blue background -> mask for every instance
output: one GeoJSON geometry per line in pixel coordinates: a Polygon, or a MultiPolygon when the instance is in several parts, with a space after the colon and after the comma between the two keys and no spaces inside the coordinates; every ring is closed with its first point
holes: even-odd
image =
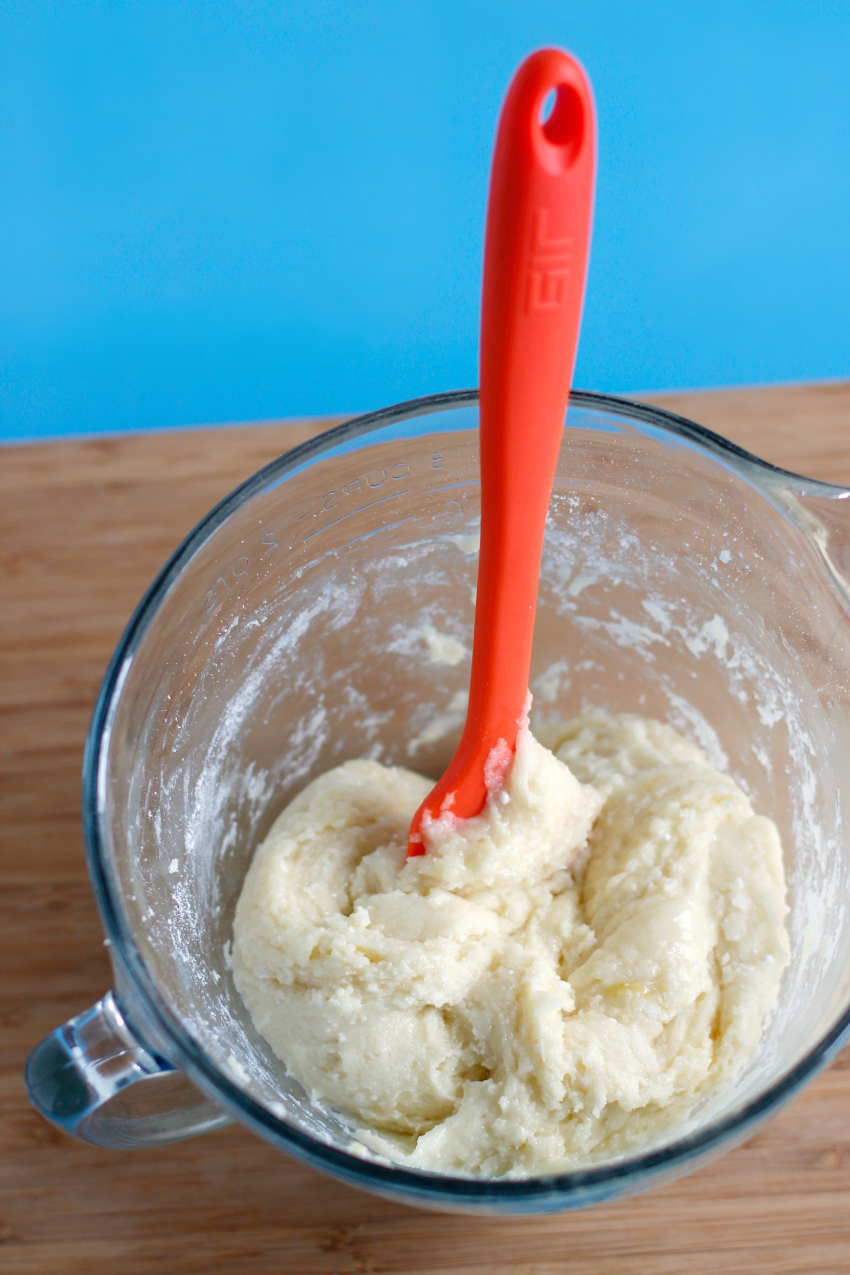
{"type": "Polygon", "coordinates": [[[0,6],[0,436],[21,437],[363,410],[420,394],[475,383],[481,247],[490,148],[500,100],[518,60],[537,45],[559,42],[583,60],[596,90],[600,137],[596,224],[576,385],[612,391],[842,377],[850,373],[850,6],[814,3],[569,0],[424,0],[180,3],[1,1],[0,6]]]}

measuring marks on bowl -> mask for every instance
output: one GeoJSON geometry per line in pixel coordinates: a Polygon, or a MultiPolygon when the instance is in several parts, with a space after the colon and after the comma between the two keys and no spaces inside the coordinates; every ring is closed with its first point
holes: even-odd
{"type": "MultiPolygon", "coordinates": [[[[306,508],[302,506],[288,526],[264,532],[212,580],[204,601],[204,612],[213,612],[235,587],[239,586],[251,567],[257,567],[284,542],[289,551],[303,545],[344,522],[379,506],[409,496],[445,496],[429,515],[431,519],[461,519],[465,516],[464,500],[471,490],[481,488],[478,479],[470,479],[433,485],[427,481],[437,476],[447,477],[448,456],[439,450],[425,457],[413,456],[345,478],[315,498],[306,508]]],[[[423,516],[423,511],[418,511],[384,523],[334,548],[339,549],[423,516]]]]}

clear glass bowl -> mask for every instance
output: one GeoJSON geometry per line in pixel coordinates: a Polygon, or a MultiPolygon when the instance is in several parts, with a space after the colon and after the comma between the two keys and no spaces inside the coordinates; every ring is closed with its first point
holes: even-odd
{"type": "Polygon", "coordinates": [[[582,392],[571,395],[544,549],[532,673],[535,722],[572,716],[589,704],[666,719],[701,745],[780,826],[790,889],[792,960],[758,1056],[742,1076],[663,1142],[631,1157],[562,1175],[512,1181],[464,1179],[398,1168],[352,1155],[350,1128],[335,1112],[314,1107],[254,1028],[232,982],[228,961],[233,909],[253,849],[290,798],[314,776],[348,758],[366,755],[438,776],[461,730],[474,609],[479,488],[476,393],[462,392],[416,401],[349,422],[277,459],[229,496],[189,536],[148,591],[117,649],[94,715],[84,767],[84,818],[90,865],[115,968],[116,992],[42,1041],[27,1065],[31,1099],[54,1123],[99,1146],[142,1146],[199,1133],[235,1117],[289,1153],[362,1188],[433,1208],[501,1213],[553,1211],[607,1200],[684,1172],[743,1139],[836,1052],[850,1024],[850,855],[843,811],[850,808],[849,492],[774,469],[696,425],[652,408],[582,392]],[[456,664],[432,661],[430,629],[454,638],[467,652],[456,664]]]}

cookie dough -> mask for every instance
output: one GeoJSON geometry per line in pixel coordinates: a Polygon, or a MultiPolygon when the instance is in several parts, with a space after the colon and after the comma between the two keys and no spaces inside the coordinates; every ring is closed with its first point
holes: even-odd
{"type": "Polygon", "coordinates": [[[656,1139],[742,1069],[756,1050],[787,959],[785,885],[778,832],[729,777],[711,768],[700,750],[661,722],[595,711],[547,732],[548,749],[523,728],[513,763],[491,790],[483,814],[460,824],[448,814],[425,830],[427,854],[406,860],[407,827],[432,781],[409,771],[366,760],[350,761],[313,781],[280,816],[252,862],[237,906],[233,948],[233,977],[259,1031],[311,1095],[347,1114],[362,1145],[408,1166],[460,1175],[521,1176],[562,1171],[616,1157],[656,1139]]]}

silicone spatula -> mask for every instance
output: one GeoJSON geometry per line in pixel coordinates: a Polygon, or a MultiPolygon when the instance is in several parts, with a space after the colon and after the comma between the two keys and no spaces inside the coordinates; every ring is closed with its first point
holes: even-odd
{"type": "Polygon", "coordinates": [[[469,702],[464,732],[448,769],[415,814],[410,829],[408,855],[423,854],[422,819],[438,819],[447,811],[461,820],[480,814],[495,776],[503,775],[513,753],[526,705],[543,536],[570,389],[581,318],[591,229],[596,147],[594,109],[589,83],[580,65],[562,50],[542,49],[527,57],[514,76],[501,111],[492,163],[485,239],[480,348],[480,413],[481,535],[469,702]],[[554,92],[554,105],[546,119],[543,110],[554,92]]]}

